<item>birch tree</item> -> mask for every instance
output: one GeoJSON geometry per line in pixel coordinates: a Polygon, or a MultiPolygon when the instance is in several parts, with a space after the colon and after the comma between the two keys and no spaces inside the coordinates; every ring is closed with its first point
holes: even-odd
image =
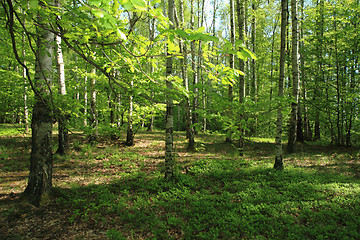
{"type": "MultiPolygon", "coordinates": [[[[52,169],[53,165],[52,152],[52,124],[53,118],[52,114],[51,97],[50,95],[51,91],[53,71],[52,61],[54,46],[54,34],[44,28],[49,25],[45,15],[41,14],[40,10],[37,16],[37,21],[39,25],[36,29],[37,39],[36,37],[35,68],[35,76],[32,84],[35,95],[35,102],[33,108],[31,129],[32,127],[32,145],[30,159],[30,169],[28,181],[24,194],[28,198],[30,203],[36,206],[40,206],[45,195],[47,195],[52,186],[52,169]]],[[[13,47],[15,55],[17,56],[15,44],[15,38],[13,30],[14,26],[14,10],[11,0],[7,0],[7,4],[9,8],[9,24],[10,34],[13,40],[13,47]]],[[[51,1],[46,2],[47,6],[55,5],[51,1]]],[[[47,7],[43,4],[39,3],[41,9],[47,7]]],[[[26,74],[30,80],[28,70],[26,70],[26,74]]]]}
{"type": "Polygon", "coordinates": [[[292,98],[290,120],[287,149],[290,154],[295,151],[296,138],[297,128],[298,106],[299,96],[299,58],[298,47],[299,43],[298,34],[298,21],[297,4],[297,0],[291,0],[291,7],[292,29],[292,51],[291,56],[292,54],[292,98]]]}
{"type": "MultiPolygon", "coordinates": [[[[62,97],[62,101],[65,98],[66,94],[65,70],[65,66],[64,62],[62,49],[61,42],[61,37],[58,35],[56,35],[55,38],[56,53],[57,73],[59,88],[59,93],[62,97]]],[[[68,148],[69,144],[68,141],[67,120],[66,113],[63,109],[59,109],[58,114],[58,146],[57,153],[61,155],[65,154],[65,152],[68,148]]],[[[56,2],[57,7],[60,7],[60,3],[56,2]]]]}

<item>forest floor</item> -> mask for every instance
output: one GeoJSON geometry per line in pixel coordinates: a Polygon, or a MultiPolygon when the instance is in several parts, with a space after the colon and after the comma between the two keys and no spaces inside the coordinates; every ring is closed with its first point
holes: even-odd
{"type": "Polygon", "coordinates": [[[85,135],[76,132],[70,135],[70,150],[66,156],[54,155],[53,184],[54,188],[46,204],[38,208],[29,204],[20,197],[27,183],[31,142],[30,136],[22,134],[22,129],[7,125],[0,125],[0,239],[221,239],[360,239],[360,148],[337,148],[310,143],[297,145],[297,153],[285,155],[283,171],[277,171],[273,169],[275,145],[272,139],[251,138],[247,139],[244,151],[244,156],[240,157],[233,145],[224,143],[224,135],[216,134],[199,134],[196,138],[197,152],[187,152],[184,133],[175,132],[176,172],[175,180],[169,182],[164,180],[164,132],[141,132],[136,135],[135,146],[127,147],[120,141],[104,136],[96,143],[87,143],[85,135]]]}

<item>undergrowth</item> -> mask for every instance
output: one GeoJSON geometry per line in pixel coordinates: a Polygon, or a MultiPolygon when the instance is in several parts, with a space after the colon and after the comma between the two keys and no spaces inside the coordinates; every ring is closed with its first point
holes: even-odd
{"type": "MultiPolygon", "coordinates": [[[[35,212],[19,212],[9,205],[8,210],[3,211],[2,216],[8,222],[19,221],[14,227],[26,222],[25,227],[13,228],[7,232],[19,231],[16,236],[32,236],[42,223],[42,217],[35,221],[34,216],[40,212],[50,212],[49,218],[60,209],[66,210],[64,226],[55,234],[49,234],[49,239],[56,239],[57,234],[70,236],[74,239],[267,239],[360,239],[360,216],[359,149],[348,150],[329,148],[325,146],[300,145],[297,153],[284,157],[286,168],[282,171],[273,170],[274,144],[267,139],[247,139],[244,157],[240,157],[234,147],[223,142],[223,135],[216,134],[208,135],[204,134],[197,137],[198,152],[186,153],[186,139],[182,133],[178,133],[175,139],[177,168],[174,179],[166,182],[163,177],[164,171],[163,133],[139,133],[134,147],[126,147],[120,141],[103,138],[99,143],[88,144],[84,135],[72,135],[71,150],[66,156],[54,156],[54,181],[56,188],[55,202],[35,212]],[[84,235],[79,235],[77,228],[82,230],[84,235]],[[93,235],[86,235],[91,230],[93,235]]],[[[29,139],[16,137],[2,138],[0,161],[2,167],[0,178],[1,195],[11,199],[14,193],[23,191],[26,185],[28,161],[25,156],[29,153],[29,139]]],[[[8,133],[13,134],[13,130],[5,129],[8,133]]],[[[37,232],[37,236],[42,236],[44,232],[37,232]]]]}
{"type": "Polygon", "coordinates": [[[107,236],[112,239],[122,239],[129,236],[144,236],[157,239],[240,239],[326,239],[356,239],[360,237],[360,184],[353,178],[340,175],[318,173],[310,169],[288,167],[285,171],[275,171],[267,165],[253,166],[247,162],[217,159],[210,161],[200,160],[194,163],[186,174],[180,174],[171,182],[167,182],[162,178],[152,178],[148,176],[135,174],[108,184],[71,189],[67,194],[67,198],[58,199],[60,204],[73,209],[73,214],[68,220],[74,222],[92,220],[115,226],[108,231],[107,236]],[[118,230],[117,225],[122,226],[118,230]]]}

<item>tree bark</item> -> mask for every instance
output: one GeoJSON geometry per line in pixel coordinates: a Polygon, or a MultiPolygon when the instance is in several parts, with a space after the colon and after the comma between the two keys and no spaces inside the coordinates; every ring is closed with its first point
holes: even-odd
{"type": "MultiPolygon", "coordinates": [[[[152,43],[154,41],[155,35],[155,19],[151,19],[153,20],[149,20],[149,39],[152,43]]],[[[150,120],[148,124],[148,128],[147,131],[152,132],[154,128],[154,114],[152,110],[150,113],[150,120]]],[[[154,67],[152,63],[150,61],[150,67],[149,72],[150,70],[150,76],[154,71],[154,67]]],[[[152,91],[151,96],[154,97],[154,92],[153,93],[152,91]]]]}
{"type": "MultiPolygon", "coordinates": [[[[174,169],[175,161],[173,151],[173,124],[174,126],[173,115],[173,85],[171,77],[172,77],[173,66],[173,58],[167,51],[166,66],[166,85],[167,89],[166,98],[166,126],[165,149],[165,179],[169,180],[174,177],[174,169]]],[[[168,17],[170,22],[174,23],[174,0],[168,0],[168,17]]],[[[170,25],[170,29],[173,29],[173,25],[170,25]]]]}
{"type": "Polygon", "coordinates": [[[281,100],[284,96],[285,70],[286,44],[286,34],[287,18],[288,0],[281,0],[281,32],[280,55],[280,61],[279,63],[280,67],[279,71],[278,94],[278,103],[279,105],[277,111],[276,134],[275,140],[276,144],[276,148],[274,168],[278,170],[282,170],[284,168],[283,163],[282,135],[282,128],[283,122],[282,111],[281,100]]]}
{"type": "Polygon", "coordinates": [[[89,142],[96,141],[98,140],[98,119],[97,115],[96,98],[97,93],[95,88],[96,80],[96,70],[94,67],[92,70],[92,77],[90,83],[90,89],[91,93],[90,100],[90,113],[92,132],[89,137],[89,142]]]}
{"type": "MultiPolygon", "coordinates": [[[[30,160],[30,170],[28,184],[24,192],[24,193],[28,198],[30,203],[36,206],[40,206],[44,197],[48,192],[52,186],[52,169],[53,165],[52,152],[52,110],[50,98],[50,94],[52,82],[52,73],[53,75],[52,61],[54,41],[54,34],[39,27],[37,29],[37,49],[36,54],[34,86],[36,90],[35,99],[35,103],[33,109],[32,122],[31,126],[32,130],[32,144],[30,160]]],[[[38,21],[46,26],[46,20],[38,16],[38,21]]],[[[46,2],[50,5],[54,4],[51,2],[46,2]]]]}
{"type": "MultiPolygon", "coordinates": [[[[27,68],[23,67],[23,71],[24,87],[24,93],[23,97],[24,103],[24,118],[25,132],[26,134],[29,133],[29,122],[28,124],[29,117],[28,100],[28,91],[27,82],[26,69],[27,68]]],[[[26,54],[25,47],[23,50],[23,58],[25,59],[26,54]]],[[[26,61],[24,59],[23,64],[26,65],[26,61]]],[[[23,38],[23,42],[25,42],[25,35],[23,38]]]]}
{"type": "MultiPolygon", "coordinates": [[[[198,85],[197,87],[198,81],[198,74],[196,66],[196,52],[195,41],[192,41],[190,45],[191,47],[191,60],[192,64],[191,65],[193,81],[193,94],[194,92],[192,111],[192,118],[193,130],[194,134],[198,134],[195,126],[198,122],[198,114],[196,110],[197,110],[198,104],[198,85]]],[[[194,2],[195,1],[191,0],[191,4],[190,15],[191,13],[190,20],[190,26],[193,31],[195,29],[195,25],[194,14],[195,16],[194,9],[194,2]]]]}
{"type": "MultiPolygon", "coordinates": [[[[239,78],[239,112],[240,110],[239,117],[239,140],[238,149],[241,157],[243,155],[244,141],[244,129],[242,125],[242,121],[244,120],[243,104],[245,100],[245,79],[244,75],[240,75],[239,78]]],[[[244,0],[237,0],[237,12],[238,20],[239,36],[239,40],[245,42],[245,5],[244,0]]],[[[241,59],[239,59],[239,70],[243,72],[245,72],[245,63],[246,62],[241,59]]]]}
{"type": "Polygon", "coordinates": [[[292,30],[292,78],[293,82],[292,87],[292,98],[291,108],[290,123],[288,137],[288,142],[287,149],[289,153],[295,152],[297,125],[299,93],[299,67],[298,46],[299,42],[298,35],[298,21],[297,4],[297,0],[291,0],[292,30]]]}
{"type": "Polygon", "coordinates": [[[88,78],[87,73],[87,69],[85,66],[85,70],[84,85],[84,117],[83,122],[84,126],[87,126],[87,113],[88,109],[87,111],[88,105],[88,94],[87,90],[88,78]]]}
{"type": "MultiPolygon", "coordinates": [[[[230,41],[234,49],[235,45],[235,13],[234,0],[230,0],[230,41]]],[[[232,116],[233,114],[232,107],[231,107],[233,100],[233,85],[230,84],[228,87],[228,100],[229,104],[228,111],[229,116],[232,116]]],[[[230,68],[235,69],[235,56],[234,54],[230,54],[229,59],[229,66],[230,68]]],[[[230,128],[227,132],[226,138],[225,142],[231,143],[232,141],[232,133],[233,133],[231,129],[230,128]]]]}
{"type": "MultiPolygon", "coordinates": [[[[256,71],[256,61],[255,59],[251,59],[251,68],[250,66],[251,74],[251,96],[255,104],[258,100],[258,83],[256,71]]],[[[252,14],[251,29],[251,33],[252,50],[256,55],[256,20],[257,22],[256,15],[257,5],[256,0],[252,0],[252,14]]],[[[258,120],[255,116],[254,122],[251,127],[251,133],[252,135],[256,135],[257,129],[257,124],[258,120]]]]}
{"type": "MultiPolygon", "coordinates": [[[[69,147],[68,136],[67,124],[68,120],[66,114],[63,109],[60,109],[58,113],[58,148],[56,152],[57,153],[61,155],[65,154],[69,147]]],[[[59,87],[59,94],[64,98],[66,95],[66,91],[65,72],[63,56],[61,44],[61,37],[57,35],[55,37],[56,50],[57,72],[59,87]]],[[[58,2],[56,3],[59,8],[60,4],[58,2]]]]}
{"type": "Polygon", "coordinates": [[[315,34],[318,38],[319,39],[316,44],[317,56],[317,67],[315,83],[314,96],[313,100],[315,104],[316,108],[315,107],[314,132],[314,140],[320,140],[321,136],[320,129],[321,131],[320,124],[320,110],[321,106],[319,104],[321,100],[321,89],[320,84],[324,82],[324,75],[323,66],[324,62],[323,57],[323,51],[324,43],[323,45],[324,25],[324,2],[323,0],[319,0],[318,4],[319,10],[319,16],[316,20],[316,32],[315,34]]]}
{"type": "MultiPolygon", "coordinates": [[[[129,146],[133,146],[134,144],[134,139],[133,122],[133,95],[130,94],[129,99],[129,106],[128,115],[129,113],[128,120],[128,125],[127,134],[126,145],[129,146]]],[[[130,87],[133,88],[134,81],[132,80],[131,79],[130,87]]]]}
{"type": "MultiPolygon", "coordinates": [[[[186,135],[188,139],[188,144],[187,149],[190,151],[194,151],[195,149],[194,128],[190,125],[192,125],[192,116],[190,104],[190,98],[189,96],[185,96],[185,113],[186,131],[186,135]]],[[[185,57],[180,59],[181,70],[183,81],[184,86],[187,92],[189,92],[189,82],[187,70],[187,61],[188,59],[186,55],[184,56],[185,57]]],[[[184,26],[184,13],[183,0],[180,0],[180,8],[179,6],[180,15],[179,13],[181,28],[185,27],[184,26]]],[[[184,43],[183,40],[180,40],[180,52],[185,54],[187,47],[184,43]]]]}

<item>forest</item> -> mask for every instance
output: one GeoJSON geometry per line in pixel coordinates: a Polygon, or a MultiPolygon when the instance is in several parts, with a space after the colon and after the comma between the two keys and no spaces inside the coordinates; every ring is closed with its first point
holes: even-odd
{"type": "Polygon", "coordinates": [[[360,86],[359,41],[360,7],[359,0],[228,0],[0,0],[0,83],[3,87],[0,93],[0,239],[360,239],[360,133],[359,102],[360,86]]]}

